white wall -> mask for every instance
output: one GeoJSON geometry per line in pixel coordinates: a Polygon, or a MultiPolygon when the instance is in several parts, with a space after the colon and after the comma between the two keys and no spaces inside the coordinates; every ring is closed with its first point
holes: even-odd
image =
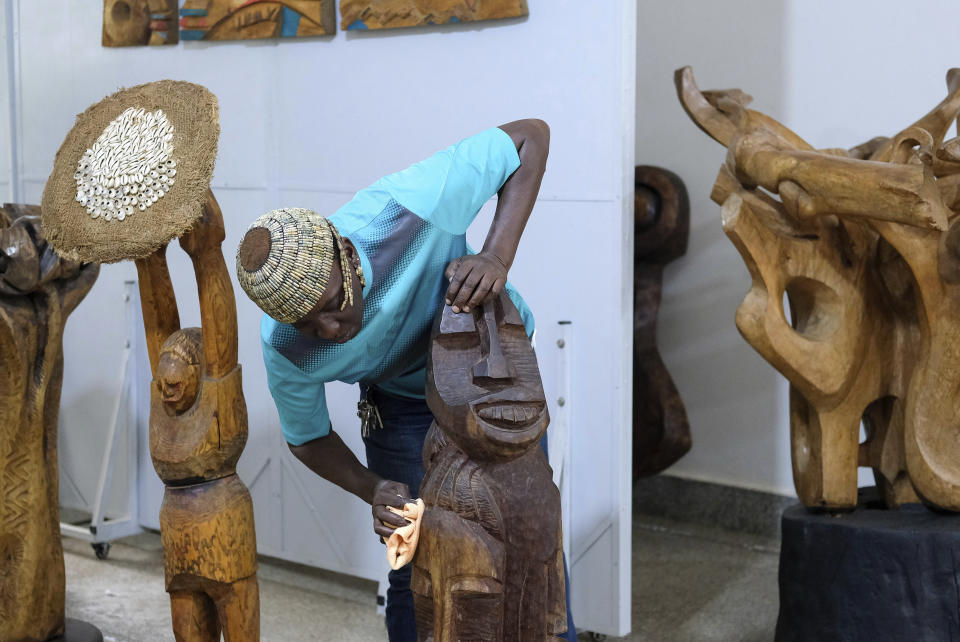
{"type": "Polygon", "coordinates": [[[696,127],[681,108],[673,84],[673,70],[690,64],[702,89],[740,87],[755,97],[754,108],[776,116],[784,110],[786,2],[779,0],[736,0],[724,3],[704,3],[697,0],[641,1],[638,13],[637,164],[659,165],[676,172],[685,182],[691,202],[691,229],[687,254],[666,268],[658,329],[660,350],[686,405],[693,438],[693,449],[668,472],[672,475],[779,492],[792,492],[786,417],[781,408],[784,386],[776,374],[743,340],[734,326],[734,311],[751,283],[738,253],[721,230],[719,207],[708,198],[726,150],[696,127]]]}
{"type": "Polygon", "coordinates": [[[13,148],[10,138],[10,94],[9,90],[10,82],[13,76],[10,72],[10,66],[12,59],[9,50],[12,41],[7,28],[7,14],[13,6],[0,6],[0,203],[11,202],[13,196],[11,192],[11,153],[13,148]]]}
{"type": "MultiPolygon", "coordinates": [[[[630,247],[628,195],[632,194],[634,39],[635,6],[628,0],[610,3],[604,11],[575,0],[529,0],[530,18],[502,22],[367,34],[341,33],[326,39],[232,43],[185,43],[173,48],[102,49],[99,1],[28,0],[20,3],[25,200],[38,203],[57,149],[78,112],[120,87],[167,77],[202,83],[219,96],[222,133],[213,186],[225,215],[227,235],[224,252],[229,264],[247,222],[270,208],[298,205],[329,213],[382,174],[403,168],[464,136],[527,115],[544,118],[553,128],[548,172],[511,276],[537,315],[540,364],[550,400],[556,401],[557,320],[572,320],[571,348],[574,392],[565,409],[571,415],[574,487],[571,568],[578,626],[621,635],[629,629],[629,588],[629,348],[629,278],[624,278],[630,247]]],[[[236,288],[241,336],[240,350],[251,435],[239,470],[255,496],[260,552],[324,564],[318,549],[319,508],[347,515],[330,566],[364,576],[363,554],[383,552],[369,531],[369,508],[304,473],[282,444],[276,413],[266,388],[258,341],[259,312],[236,288]],[[296,493],[324,500],[306,506],[296,493]]],[[[85,478],[76,462],[97,462],[112,401],[123,340],[123,281],[136,275],[131,264],[104,266],[99,282],[68,325],[61,444],[65,466],[73,462],[77,486],[86,494],[95,479],[85,478]]],[[[191,267],[179,248],[171,249],[171,268],[185,326],[200,323],[191,267]]],[[[329,392],[334,425],[350,444],[359,445],[354,390],[334,385],[329,392]]],[[[489,207],[470,231],[470,240],[479,244],[489,222],[489,207]]]]}
{"type": "MultiPolygon", "coordinates": [[[[720,4],[683,0],[664,2],[641,0],[638,23],[638,95],[637,162],[666,166],[684,178],[691,197],[691,238],[687,255],[667,269],[659,327],[661,350],[687,406],[694,440],[693,449],[668,474],[794,495],[788,440],[787,388],[783,378],[745,343],[734,327],[734,312],[751,282],[738,253],[720,229],[720,208],[709,200],[709,192],[726,150],[700,131],[683,112],[672,85],[672,70],[692,64],[700,89],[739,87],[756,98],[751,106],[780,120],[816,147],[851,147],[878,135],[892,135],[925,113],[945,96],[944,76],[949,67],[960,64],[960,42],[956,37],[960,5],[945,0],[904,3],[893,0],[850,0],[841,3],[822,0],[737,0],[720,4]]],[[[867,471],[861,470],[861,484],[873,483],[867,471]]]]}

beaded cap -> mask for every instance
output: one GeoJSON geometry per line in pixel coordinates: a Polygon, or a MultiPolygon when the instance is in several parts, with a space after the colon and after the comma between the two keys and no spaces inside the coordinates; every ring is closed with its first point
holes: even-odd
{"type": "MultiPolygon", "coordinates": [[[[327,288],[335,254],[335,246],[340,252],[340,265],[343,276],[344,298],[341,310],[353,303],[353,284],[348,257],[341,237],[335,226],[326,218],[310,210],[299,208],[283,208],[266,213],[255,220],[247,230],[259,227],[265,228],[270,233],[270,248],[266,260],[254,270],[248,270],[242,266],[238,247],[236,268],[239,283],[249,297],[267,314],[281,323],[293,323],[303,318],[312,310],[327,288]]],[[[357,272],[363,284],[362,270],[357,272]]]]}

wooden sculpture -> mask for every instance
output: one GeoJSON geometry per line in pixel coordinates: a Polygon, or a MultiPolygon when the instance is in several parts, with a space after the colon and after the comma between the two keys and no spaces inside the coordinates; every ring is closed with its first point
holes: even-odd
{"type": "Polygon", "coordinates": [[[60,259],[43,239],[39,206],[5,205],[0,210],[0,641],[45,640],[64,633],[65,572],[59,530],[58,497],[57,432],[63,368],[62,338],[66,320],[94,284],[100,269],[96,264],[81,264],[60,259]]]}
{"type": "Polygon", "coordinates": [[[177,18],[177,0],[104,0],[102,38],[102,45],[110,47],[144,45],[176,45],[179,41],[179,32],[177,18]]]}
{"type": "Polygon", "coordinates": [[[222,627],[225,642],[243,642],[259,640],[259,601],[253,505],[248,490],[236,474],[236,465],[247,438],[247,413],[242,392],[235,299],[221,250],[224,233],[221,211],[211,191],[208,195],[200,221],[180,239],[180,245],[193,260],[200,300],[201,328],[180,329],[177,305],[166,264],[165,247],[136,262],[153,384],[151,389],[150,450],[155,469],[166,486],[160,514],[161,538],[165,555],[166,590],[170,593],[174,634],[178,641],[217,642],[222,627]]]}
{"type": "Polygon", "coordinates": [[[659,353],[656,343],[657,314],[660,306],[663,270],[666,264],[685,254],[689,232],[689,200],[682,180],[672,172],[653,166],[636,166],[635,176],[634,315],[633,397],[633,467],[634,479],[664,471],[690,450],[692,443],[686,412],[678,391],[659,353]]]}
{"type": "Polygon", "coordinates": [[[871,466],[889,507],[920,499],[951,512],[960,508],[960,254],[960,138],[944,139],[960,111],[960,68],[947,73],[948,97],[918,121],[891,138],[875,138],[855,148],[816,150],[780,123],[746,107],[751,97],[738,90],[699,92],[689,67],[676,72],[677,93],[688,114],[701,129],[729,149],[710,197],[722,206],[723,228],[741,253],[754,282],[737,312],[737,325],[746,340],[790,381],[791,442],[796,489],[804,504],[842,510],[857,505],[857,466],[871,466]],[[781,303],[784,292],[789,300],[790,323],[781,303]],[[861,420],[866,430],[866,442],[858,444],[861,420]]]}
{"type": "Polygon", "coordinates": [[[566,630],[565,590],[560,525],[560,498],[540,443],[549,419],[535,355],[518,312],[505,293],[473,313],[454,314],[446,305],[435,324],[428,361],[426,397],[435,418],[424,444],[425,477],[419,494],[426,505],[411,578],[420,641],[450,642],[460,640],[551,640],[566,630]]]}
{"type": "Polygon", "coordinates": [[[184,0],[180,13],[181,39],[186,40],[226,40],[333,35],[336,31],[334,0],[184,0]]]}
{"type": "Polygon", "coordinates": [[[341,30],[370,30],[458,23],[497,19],[520,17],[528,15],[527,0],[340,0],[341,30]]]}

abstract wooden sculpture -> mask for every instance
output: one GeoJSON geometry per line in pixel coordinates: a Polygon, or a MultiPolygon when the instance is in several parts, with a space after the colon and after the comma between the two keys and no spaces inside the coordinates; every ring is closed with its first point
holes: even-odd
{"type": "Polygon", "coordinates": [[[81,264],[60,259],[45,242],[42,232],[39,206],[7,205],[0,209],[0,640],[44,640],[64,633],[65,575],[59,529],[58,494],[57,431],[63,368],[62,338],[66,320],[94,284],[100,269],[96,264],[81,264]]]}
{"type": "Polygon", "coordinates": [[[683,182],[677,175],[658,167],[636,166],[635,174],[634,318],[633,395],[633,479],[662,472],[690,450],[692,443],[686,412],[678,391],[659,353],[656,343],[657,314],[660,306],[664,265],[685,254],[689,232],[689,201],[683,182]]]}
{"type": "Polygon", "coordinates": [[[855,148],[816,150],[779,122],[745,107],[751,98],[739,90],[699,92],[689,67],[676,72],[677,91],[686,112],[702,130],[729,149],[710,197],[721,205],[724,229],[742,255],[754,282],[737,312],[737,325],[746,340],[790,381],[791,442],[795,485],[805,506],[847,510],[857,504],[857,466],[871,466],[889,507],[921,499],[934,506],[960,512],[960,312],[960,165],[960,138],[944,139],[960,111],[960,68],[947,72],[948,97],[924,117],[891,138],[875,138],[855,148]],[[865,443],[857,443],[861,420],[867,433],[865,443]],[[781,303],[784,293],[789,300],[790,322],[781,303]]]}
{"type": "Polygon", "coordinates": [[[202,328],[180,329],[176,301],[166,264],[165,248],[136,261],[149,357],[154,380],[151,392],[150,447],[152,461],[166,488],[160,515],[161,537],[165,555],[166,590],[170,593],[174,633],[178,641],[218,641],[221,628],[226,642],[243,642],[259,640],[259,602],[253,504],[247,489],[234,470],[247,438],[247,418],[238,359],[238,335],[235,299],[221,250],[224,233],[222,215],[212,192],[208,194],[201,220],[179,242],[193,262],[199,292],[202,328]]]}
{"type": "Polygon", "coordinates": [[[454,314],[446,305],[435,324],[428,361],[426,396],[435,419],[424,444],[425,477],[419,492],[427,507],[423,516],[411,583],[414,595],[419,640],[453,641],[460,640],[551,640],[566,630],[565,590],[560,525],[560,497],[539,442],[549,421],[536,359],[518,312],[506,293],[471,313],[454,314]]]}

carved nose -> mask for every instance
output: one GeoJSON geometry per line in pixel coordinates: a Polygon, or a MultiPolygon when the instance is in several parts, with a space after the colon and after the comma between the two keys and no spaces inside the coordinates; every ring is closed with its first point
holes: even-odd
{"type": "Polygon", "coordinates": [[[477,324],[478,330],[481,334],[481,348],[483,355],[481,359],[473,368],[473,377],[478,378],[496,379],[501,380],[515,378],[515,372],[508,358],[504,353],[500,343],[494,301],[490,300],[483,304],[482,313],[484,323],[477,324]]]}

